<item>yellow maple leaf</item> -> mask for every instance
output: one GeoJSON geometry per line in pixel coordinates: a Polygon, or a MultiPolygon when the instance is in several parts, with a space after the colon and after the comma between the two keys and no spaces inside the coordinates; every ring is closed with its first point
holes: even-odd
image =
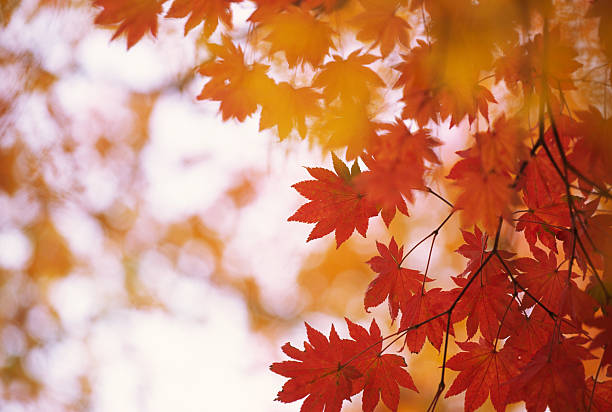
{"type": "Polygon", "coordinates": [[[333,46],[332,37],[334,32],[326,22],[319,20],[308,10],[292,6],[282,13],[264,16],[263,27],[270,29],[270,33],[264,39],[270,43],[270,56],[279,51],[283,52],[290,67],[308,63],[314,67],[318,67],[333,46]]]}
{"type": "Polygon", "coordinates": [[[338,98],[345,102],[364,102],[370,100],[371,90],[377,87],[384,87],[385,84],[375,71],[365,66],[372,63],[376,60],[375,56],[368,54],[360,54],[362,50],[356,50],[345,59],[337,55],[332,56],[334,60],[327,63],[323,66],[321,71],[317,74],[313,82],[313,88],[324,88],[323,97],[327,103],[331,102],[338,98]]]}
{"type": "Polygon", "coordinates": [[[287,82],[282,82],[274,86],[267,95],[261,96],[262,100],[262,109],[260,121],[260,131],[272,127],[277,126],[279,137],[282,139],[286,138],[292,129],[296,129],[303,139],[306,135],[307,130],[306,121],[306,117],[316,115],[321,111],[318,103],[320,95],[309,87],[295,88],[287,82]]]}

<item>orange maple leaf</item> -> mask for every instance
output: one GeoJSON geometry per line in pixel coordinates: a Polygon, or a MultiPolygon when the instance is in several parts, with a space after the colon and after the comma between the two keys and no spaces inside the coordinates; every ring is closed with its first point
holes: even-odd
{"type": "Polygon", "coordinates": [[[570,42],[562,41],[559,28],[555,28],[549,32],[548,44],[544,47],[544,40],[542,34],[538,34],[532,39],[523,44],[520,44],[507,48],[495,63],[495,77],[497,81],[503,80],[511,91],[516,91],[516,84],[520,82],[525,95],[540,91],[542,77],[545,73],[548,87],[560,89],[571,89],[575,87],[571,78],[572,73],[583,65],[576,60],[577,54],[570,42]]]}
{"type": "Polygon", "coordinates": [[[219,21],[231,29],[232,25],[232,13],[230,7],[232,2],[240,2],[243,0],[174,0],[165,17],[181,18],[189,16],[184,29],[185,34],[204,20],[204,36],[209,37],[216,30],[219,21]]]}
{"type": "Polygon", "coordinates": [[[507,120],[504,114],[495,120],[492,126],[489,127],[487,131],[475,133],[474,137],[476,141],[476,145],[482,161],[483,168],[488,171],[493,170],[503,171],[511,173],[516,173],[521,161],[526,159],[528,155],[528,150],[524,143],[528,135],[527,130],[522,127],[517,119],[511,118],[507,120]]]}
{"type": "Polygon", "coordinates": [[[409,42],[408,33],[410,26],[404,19],[396,15],[396,12],[401,3],[405,3],[405,1],[397,0],[359,0],[365,10],[350,21],[359,29],[357,36],[357,40],[364,42],[373,42],[372,48],[379,45],[382,57],[388,56],[398,43],[409,48],[409,42]]]}
{"type": "Polygon", "coordinates": [[[315,68],[322,63],[330,48],[333,48],[332,36],[334,32],[327,23],[316,18],[310,11],[303,8],[291,6],[281,13],[265,16],[262,20],[262,26],[270,30],[265,40],[270,43],[270,56],[279,51],[283,52],[290,68],[308,63],[315,68]]]}
{"type": "Polygon", "coordinates": [[[269,95],[275,84],[266,74],[268,66],[257,63],[250,65],[245,65],[244,56],[241,48],[235,46],[229,38],[223,37],[222,45],[209,44],[209,47],[217,58],[201,65],[198,70],[201,75],[212,77],[202,89],[198,99],[208,99],[220,102],[220,110],[223,120],[233,117],[243,122],[247,116],[255,112],[264,97],[269,95]]]}
{"type": "Polygon", "coordinates": [[[127,37],[127,48],[129,49],[142,38],[147,31],[150,31],[153,36],[157,36],[158,16],[162,11],[162,5],[167,0],[95,0],[93,5],[104,9],[95,18],[94,23],[102,25],[112,25],[119,24],[112,38],[112,41],[125,32],[127,37]]]}
{"type": "Polygon", "coordinates": [[[443,50],[437,43],[429,44],[422,40],[417,40],[418,46],[414,48],[407,54],[402,56],[403,61],[392,68],[400,72],[400,76],[393,87],[402,87],[403,95],[401,102],[405,104],[402,113],[402,117],[415,119],[421,127],[431,120],[435,122],[451,117],[451,126],[456,125],[467,115],[470,123],[474,120],[479,112],[488,120],[488,103],[496,103],[495,98],[487,88],[479,84],[476,76],[470,76],[466,78],[454,79],[454,84],[449,84],[450,79],[448,74],[440,66],[445,60],[443,50]]]}
{"type": "Polygon", "coordinates": [[[319,103],[320,95],[309,87],[295,88],[287,82],[282,82],[270,89],[270,93],[262,97],[262,110],[260,120],[260,131],[272,127],[277,126],[278,133],[281,139],[285,139],[294,127],[303,139],[306,135],[307,130],[306,121],[306,117],[316,115],[320,113],[320,108],[319,103]]]}

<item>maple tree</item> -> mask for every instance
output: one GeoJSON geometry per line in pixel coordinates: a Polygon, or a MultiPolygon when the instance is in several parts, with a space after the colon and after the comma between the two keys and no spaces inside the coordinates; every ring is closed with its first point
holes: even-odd
{"type": "Polygon", "coordinates": [[[287,342],[281,350],[292,359],[274,363],[270,370],[289,379],[276,398],[282,402],[302,401],[302,412],[337,412],[357,394],[362,393],[362,411],[373,411],[379,402],[396,412],[402,388],[419,391],[410,374],[410,353],[419,353],[427,341],[442,354],[440,378],[430,410],[443,398],[465,393],[464,410],[477,410],[489,396],[496,411],[503,411],[511,403],[524,402],[528,411],[605,411],[611,405],[612,349],[610,308],[612,303],[612,215],[609,209],[612,178],[612,123],[607,102],[612,80],[611,1],[597,0],[515,2],[506,0],[358,0],[255,0],[246,21],[247,35],[236,30],[233,9],[241,0],[95,0],[97,25],[113,25],[113,39],[125,34],[130,49],[148,32],[156,36],[161,18],[185,18],[185,35],[199,27],[211,56],[196,69],[206,80],[198,99],[218,101],[222,119],[242,121],[260,111],[260,130],[275,128],[281,140],[293,136],[305,137],[331,153],[333,168],[307,167],[311,178],[293,186],[307,201],[288,220],[315,224],[307,242],[334,233],[338,249],[355,231],[367,238],[370,221],[380,215],[387,228],[421,196],[433,197],[450,209],[429,232],[409,249],[394,239],[373,242],[379,253],[366,262],[376,275],[363,295],[365,312],[387,300],[393,331],[385,337],[374,319],[368,330],[346,318],[349,338],[341,338],[333,325],[328,338],[306,323],[307,340],[302,351],[287,342]],[[443,277],[430,271],[436,239],[454,226],[465,242],[456,251],[468,261],[464,271],[451,278],[455,286],[446,290],[435,283],[443,277]],[[442,159],[437,150],[444,144],[443,127],[457,132],[468,143],[453,161],[442,159]],[[409,267],[406,258],[429,239],[430,247],[425,268],[409,267]],[[449,386],[448,369],[460,372],[449,386]],[[399,354],[388,353],[397,341],[401,347],[399,354]]]}

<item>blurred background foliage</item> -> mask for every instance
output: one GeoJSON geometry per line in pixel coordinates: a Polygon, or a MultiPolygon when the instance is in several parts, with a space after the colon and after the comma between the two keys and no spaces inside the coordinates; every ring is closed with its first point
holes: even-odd
{"type": "MultiPolygon", "coordinates": [[[[337,251],[332,238],[303,245],[309,227],[285,222],[302,200],[289,186],[308,177],[300,166],[331,163],[305,141],[289,139],[279,144],[272,132],[258,134],[256,123],[222,125],[215,104],[194,102],[203,82],[195,76],[195,67],[209,56],[204,41],[196,29],[184,39],[182,22],[164,19],[157,42],[146,39],[126,53],[124,44],[108,43],[113,32],[92,27],[95,11],[89,1],[47,0],[1,0],[0,13],[0,405],[21,405],[26,410],[94,411],[101,364],[95,355],[66,370],[58,380],[57,365],[71,364],[72,351],[61,349],[64,342],[77,340],[87,358],[96,324],[126,313],[162,313],[178,318],[193,313],[181,305],[196,305],[176,290],[197,285],[240,300],[248,319],[249,332],[270,344],[267,352],[235,353],[236,357],[259,357],[264,366],[279,358],[278,347],[294,332],[303,337],[302,321],[346,317],[362,322],[373,316],[363,311],[363,294],[373,275],[365,262],[375,254],[375,243],[354,236],[337,251]],[[183,143],[185,129],[197,137],[196,143],[183,143]],[[209,123],[184,124],[199,116],[210,119],[209,123]],[[204,141],[206,150],[192,150],[204,141]]],[[[453,8],[457,14],[445,19],[454,25],[432,27],[435,36],[445,38],[443,31],[458,32],[445,56],[471,54],[456,61],[486,65],[490,47],[472,48],[474,32],[461,29],[480,24],[488,33],[477,38],[497,42],[506,29],[501,9],[490,10],[484,15],[461,16],[461,9],[453,8]]],[[[368,238],[386,242],[391,235],[410,246],[440,223],[431,219],[447,214],[446,207],[435,199],[418,196],[409,219],[398,215],[388,231],[381,222],[374,222],[368,238]]],[[[422,393],[402,393],[401,411],[424,410],[435,393],[440,355],[428,345],[410,364],[410,371],[422,393]]],[[[434,251],[431,273],[439,274],[443,288],[446,276],[462,270],[463,259],[451,253],[461,242],[458,231],[443,231],[434,251]]],[[[456,132],[447,135],[439,154],[444,164],[462,144],[456,132]]],[[[461,74],[474,70],[445,64],[447,80],[462,83],[461,74]]],[[[410,257],[413,267],[424,267],[427,249],[410,257]]],[[[221,306],[207,315],[234,322],[221,306]]],[[[463,399],[456,397],[441,405],[449,410],[460,407],[463,399]]],[[[567,7],[558,21],[570,22],[577,10],[567,7]]],[[[272,400],[283,379],[278,379],[265,396],[272,400]]],[[[346,2],[346,14],[354,13],[356,2],[346,2]]],[[[275,405],[276,410],[294,410],[298,405],[275,405]]],[[[193,317],[206,328],[206,322],[195,311],[193,317]]],[[[594,35],[585,28],[581,36],[588,40],[594,35]]],[[[592,88],[593,100],[600,99],[598,89],[592,88]]],[[[374,101],[386,110],[383,96],[374,101]]],[[[360,411],[358,401],[346,411],[360,411]]],[[[532,7],[544,7],[549,2],[539,1],[532,7]]],[[[434,173],[442,177],[449,171],[440,169],[434,173]]],[[[588,58],[589,41],[582,48],[588,58]]]]}

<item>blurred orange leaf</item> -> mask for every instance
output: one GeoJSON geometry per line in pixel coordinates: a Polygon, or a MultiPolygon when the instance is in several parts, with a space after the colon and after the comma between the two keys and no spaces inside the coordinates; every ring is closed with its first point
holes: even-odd
{"type": "Polygon", "coordinates": [[[127,45],[128,49],[138,42],[144,35],[149,30],[154,37],[157,33],[158,21],[158,16],[162,11],[162,5],[168,0],[95,0],[93,5],[104,9],[96,16],[94,21],[96,24],[107,25],[112,25],[119,24],[112,38],[113,40],[125,32],[127,37],[127,45]]]}

